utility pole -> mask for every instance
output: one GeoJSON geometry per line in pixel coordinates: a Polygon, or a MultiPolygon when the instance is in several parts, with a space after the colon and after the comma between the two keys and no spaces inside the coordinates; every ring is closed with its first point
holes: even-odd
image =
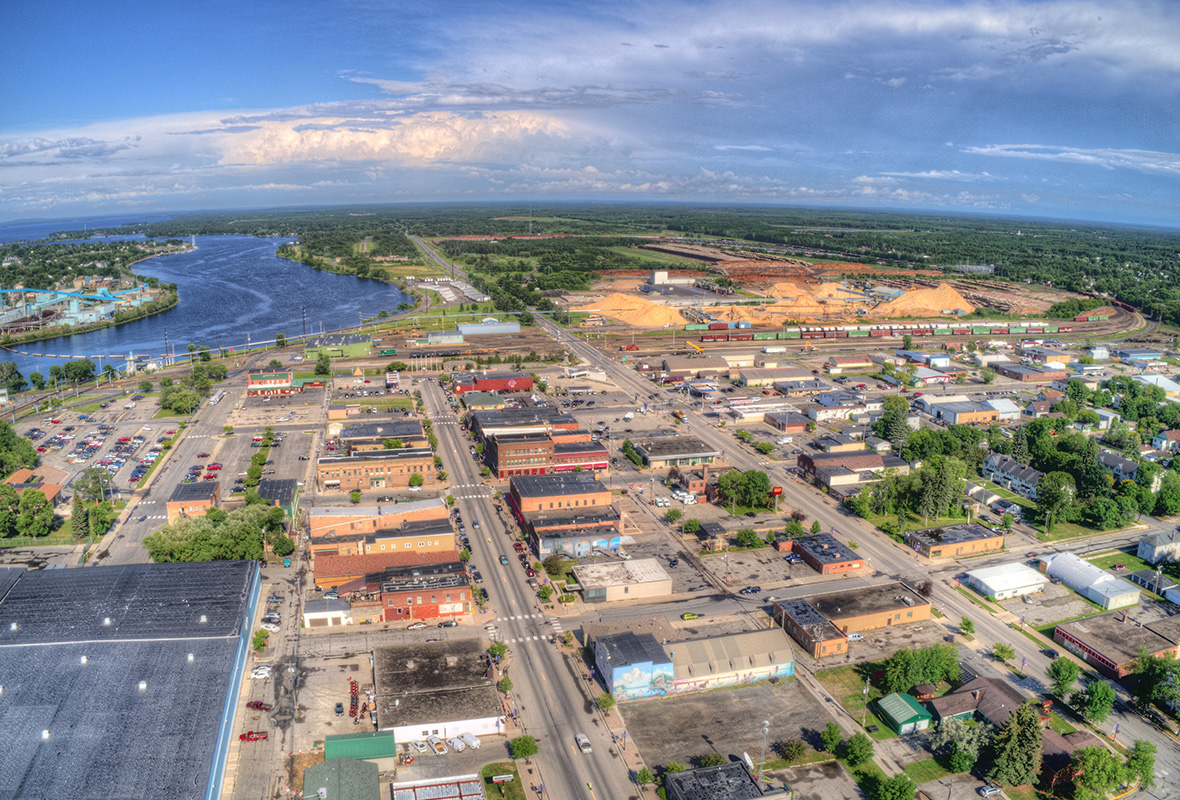
{"type": "Polygon", "coordinates": [[[307,334],[306,315],[306,306],[301,307],[302,319],[303,337],[306,338],[307,334]]]}

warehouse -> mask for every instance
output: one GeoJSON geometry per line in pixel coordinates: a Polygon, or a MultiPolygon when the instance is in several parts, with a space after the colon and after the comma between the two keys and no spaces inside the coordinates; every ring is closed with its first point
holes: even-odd
{"type": "Polygon", "coordinates": [[[708,356],[695,358],[679,357],[666,357],[662,363],[662,371],[667,374],[688,378],[716,377],[723,374],[728,375],[730,364],[726,359],[718,356],[708,356]]]}
{"type": "Polygon", "coordinates": [[[981,404],[995,411],[996,419],[1000,422],[1018,421],[1021,417],[1022,411],[1020,407],[1010,399],[1006,398],[998,398],[985,401],[981,404]]]}
{"type": "Polygon", "coordinates": [[[1107,610],[1138,604],[1140,599],[1139,589],[1128,581],[1117,578],[1113,575],[1069,552],[1049,554],[1041,558],[1042,569],[1052,578],[1057,579],[1092,602],[1107,610]]]}
{"type": "Polygon", "coordinates": [[[392,441],[396,447],[407,447],[418,448],[427,446],[428,441],[420,421],[412,418],[404,418],[373,423],[365,423],[346,425],[329,425],[329,436],[334,435],[346,454],[361,451],[385,449],[386,443],[392,441]]]}
{"type": "Polygon", "coordinates": [[[949,558],[978,554],[1000,550],[1004,545],[1004,537],[1002,533],[988,529],[974,522],[965,523],[941,527],[907,531],[904,535],[907,543],[911,548],[930,559],[949,558]]]}
{"type": "Polygon", "coordinates": [[[471,335],[520,334],[520,323],[515,321],[506,321],[502,322],[490,317],[484,319],[479,323],[458,324],[458,331],[465,336],[471,335]]]}
{"type": "Polygon", "coordinates": [[[966,573],[968,585],[987,598],[994,600],[1002,600],[1018,596],[1043,592],[1048,579],[1044,574],[1021,563],[1012,563],[971,570],[966,573]]]}
{"type": "Polygon", "coordinates": [[[226,757],[236,733],[241,683],[251,661],[250,641],[261,589],[258,561],[219,561],[195,563],[142,564],[65,570],[0,569],[0,681],[6,750],[0,761],[0,794],[10,798],[55,798],[185,800],[214,800],[222,795],[226,757]]]}
{"type": "Polygon", "coordinates": [[[781,368],[742,369],[738,374],[737,385],[758,388],[771,386],[780,381],[803,380],[810,379],[811,375],[808,371],[795,368],[781,368]]]}
{"type": "Polygon", "coordinates": [[[985,404],[968,401],[947,403],[936,406],[936,418],[946,420],[953,424],[961,425],[982,424],[997,420],[997,411],[985,404]]]}
{"type": "Polygon", "coordinates": [[[634,448],[643,459],[647,467],[654,469],[667,469],[671,467],[695,466],[713,463],[720,453],[712,449],[701,440],[691,436],[673,435],[665,435],[634,441],[634,448]]]}
{"type": "Polygon", "coordinates": [[[890,583],[813,595],[804,598],[775,601],[772,606],[772,620],[784,629],[816,659],[848,652],[848,634],[922,621],[930,619],[931,605],[927,600],[903,583],[890,583]]]}
{"type": "Polygon", "coordinates": [[[1140,651],[1144,650],[1150,655],[1173,660],[1180,656],[1180,625],[1172,617],[1153,623],[1140,623],[1132,619],[1124,612],[1114,612],[1056,625],[1053,639],[1110,677],[1119,680],[1131,674],[1140,651]]]}
{"type": "Polygon", "coordinates": [[[488,392],[532,392],[534,387],[533,377],[529,373],[511,371],[501,372],[486,372],[460,373],[452,376],[452,391],[458,396],[472,391],[488,392]]]}
{"type": "Polygon", "coordinates": [[[806,563],[821,574],[839,574],[861,569],[864,560],[848,547],[826,532],[780,541],[780,549],[789,552],[798,552],[806,563]]]}
{"type": "Polygon", "coordinates": [[[932,715],[924,708],[910,695],[898,693],[894,693],[881,698],[876,701],[877,713],[886,724],[899,735],[909,734],[929,728],[932,720],[932,715]]]}
{"type": "Polygon", "coordinates": [[[999,374],[1007,379],[1030,383],[1040,383],[1049,384],[1056,380],[1065,380],[1069,377],[1067,371],[1061,368],[1037,367],[1015,364],[996,364],[995,368],[999,374]]]}

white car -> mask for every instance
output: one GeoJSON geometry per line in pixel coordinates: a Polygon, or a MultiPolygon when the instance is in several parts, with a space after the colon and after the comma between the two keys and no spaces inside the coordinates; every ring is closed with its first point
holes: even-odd
{"type": "Polygon", "coordinates": [[[251,673],[251,679],[265,679],[269,677],[271,672],[270,667],[260,667],[254,669],[251,673]]]}
{"type": "Polygon", "coordinates": [[[592,752],[592,747],[589,738],[583,733],[578,733],[575,737],[575,741],[578,748],[582,753],[588,753],[592,752]]]}
{"type": "Polygon", "coordinates": [[[420,754],[424,754],[428,752],[429,748],[425,742],[420,740],[414,740],[409,743],[411,747],[413,747],[416,752],[420,754]]]}
{"type": "Polygon", "coordinates": [[[449,751],[447,747],[439,737],[433,736],[428,736],[426,741],[434,755],[446,755],[449,751]]]}
{"type": "Polygon", "coordinates": [[[457,753],[459,752],[463,752],[467,747],[464,741],[461,738],[455,737],[446,740],[446,744],[457,753]]]}
{"type": "Polygon", "coordinates": [[[260,625],[260,629],[273,633],[277,633],[281,630],[280,626],[274,623],[269,622],[265,622],[260,625]]]}

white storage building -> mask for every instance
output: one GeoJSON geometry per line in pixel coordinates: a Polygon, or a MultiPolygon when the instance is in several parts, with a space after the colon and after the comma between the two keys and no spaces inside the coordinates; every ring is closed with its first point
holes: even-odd
{"type": "Polygon", "coordinates": [[[1057,579],[1067,586],[1106,610],[1116,609],[1138,604],[1141,595],[1138,587],[1128,581],[1117,578],[1113,575],[1069,552],[1047,555],[1040,560],[1049,577],[1057,579]]]}
{"type": "Polygon", "coordinates": [[[998,600],[1024,595],[1037,593],[1043,591],[1048,580],[1046,575],[1021,563],[1012,563],[971,570],[966,573],[968,585],[986,597],[998,600]]]}

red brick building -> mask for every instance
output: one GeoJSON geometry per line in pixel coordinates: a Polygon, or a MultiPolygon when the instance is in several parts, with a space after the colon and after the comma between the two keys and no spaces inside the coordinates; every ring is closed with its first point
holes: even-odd
{"type": "Polygon", "coordinates": [[[486,444],[488,464],[501,479],[517,475],[544,475],[555,472],[581,470],[593,472],[606,471],[609,466],[609,450],[599,442],[591,441],[590,434],[582,431],[562,431],[556,430],[551,432],[498,435],[490,437],[486,444]]]}
{"type": "Polygon", "coordinates": [[[515,512],[520,516],[543,512],[579,512],[591,510],[600,511],[610,508],[612,500],[610,490],[592,475],[585,473],[564,473],[544,476],[519,476],[511,478],[509,500],[515,512]]]}
{"type": "Polygon", "coordinates": [[[292,371],[279,371],[281,372],[254,373],[248,374],[247,387],[247,396],[282,396],[302,392],[303,384],[294,380],[292,371]]]}
{"type": "Polygon", "coordinates": [[[362,581],[353,589],[362,589],[367,576],[379,574],[390,568],[411,567],[449,563],[461,563],[458,552],[452,551],[426,551],[368,554],[364,555],[320,556],[314,561],[314,582],[318,588],[338,588],[356,581],[362,581]]]}
{"type": "Polygon", "coordinates": [[[452,385],[454,393],[458,395],[473,391],[494,392],[517,392],[533,390],[533,379],[528,373],[520,372],[484,372],[458,374],[453,377],[452,385]]]}
{"type": "Polygon", "coordinates": [[[357,537],[383,530],[398,529],[406,522],[413,521],[447,519],[448,512],[444,501],[440,498],[404,503],[386,503],[375,505],[314,506],[309,509],[309,531],[313,556],[321,552],[328,554],[343,553],[357,537]]]}

